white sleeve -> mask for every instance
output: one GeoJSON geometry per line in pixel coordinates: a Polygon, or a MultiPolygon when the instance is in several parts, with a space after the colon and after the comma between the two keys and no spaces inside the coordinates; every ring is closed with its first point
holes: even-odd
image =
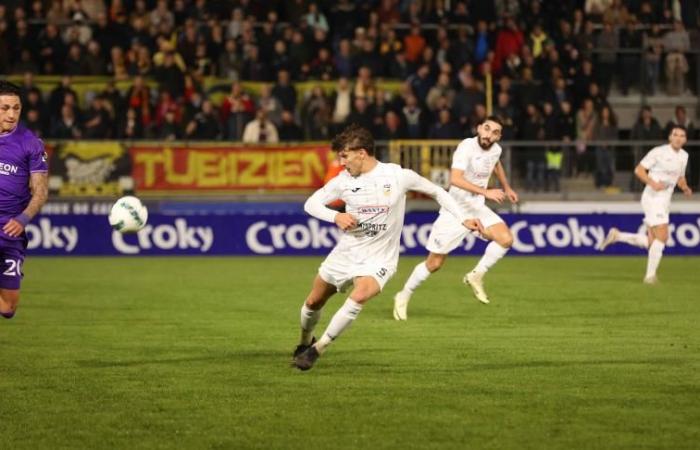
{"type": "Polygon", "coordinates": [[[656,148],[654,148],[646,154],[639,164],[643,167],[648,170],[652,168],[656,163],[657,159],[657,153],[656,148]]]}
{"type": "Polygon", "coordinates": [[[467,169],[469,157],[468,147],[465,143],[460,143],[454,153],[452,158],[452,162],[451,169],[458,169],[463,171],[467,169]]]}
{"type": "Polygon", "coordinates": [[[326,207],[327,204],[335,200],[339,199],[341,192],[340,183],[337,176],[329,181],[326,185],[314,192],[307,200],[304,205],[304,210],[310,215],[321,220],[328,222],[334,222],[338,211],[326,207]]]}
{"type": "Polygon", "coordinates": [[[681,173],[680,177],[684,177],[686,176],[686,172],[688,160],[688,157],[686,156],[683,161],[681,173]]]}
{"type": "Polygon", "coordinates": [[[432,197],[443,207],[461,222],[465,221],[469,218],[462,211],[456,200],[443,189],[410,169],[402,169],[401,175],[403,183],[407,190],[417,191],[428,195],[432,197]]]}

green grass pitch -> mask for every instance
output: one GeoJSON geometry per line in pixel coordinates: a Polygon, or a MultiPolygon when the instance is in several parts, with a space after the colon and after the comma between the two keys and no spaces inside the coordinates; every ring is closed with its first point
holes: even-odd
{"type": "MultiPolygon", "coordinates": [[[[392,298],[419,259],[402,257],[397,273],[380,296],[369,302],[355,323],[307,373],[290,368],[290,352],[297,343],[299,310],[321,258],[28,258],[22,301],[16,319],[0,321],[0,449],[148,448],[219,449],[361,449],[405,448],[428,449],[527,449],[560,448],[692,449],[700,444],[700,258],[666,257],[661,264],[659,286],[643,286],[644,257],[563,258],[506,257],[486,278],[491,305],[478,304],[459,280],[477,259],[454,257],[413,296],[407,323],[397,323],[391,318],[392,298]]],[[[328,303],[316,334],[320,334],[345,297],[338,295],[328,303]]]]}

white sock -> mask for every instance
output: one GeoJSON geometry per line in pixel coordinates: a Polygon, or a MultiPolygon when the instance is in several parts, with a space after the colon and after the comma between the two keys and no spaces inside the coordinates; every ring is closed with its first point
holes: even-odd
{"type": "Polygon", "coordinates": [[[415,267],[410,276],[403,287],[403,291],[412,294],[417,287],[429,277],[432,273],[428,270],[425,260],[417,265],[415,267]]]}
{"type": "Polygon", "coordinates": [[[474,271],[482,274],[486,272],[499,260],[507,253],[509,249],[503,247],[496,242],[492,241],[487,246],[484,254],[480,260],[475,267],[474,271]]]}
{"type": "Polygon", "coordinates": [[[658,240],[653,240],[649,247],[646,277],[651,277],[656,276],[656,272],[662,257],[665,246],[665,244],[658,240]]]}
{"type": "Polygon", "coordinates": [[[339,309],[332,318],[323,335],[315,345],[316,349],[321,353],[325,350],[327,346],[339,336],[346,329],[351,325],[362,309],[363,306],[350,298],[348,298],[344,304],[339,309]]]}
{"type": "Polygon", "coordinates": [[[649,246],[647,234],[635,233],[623,232],[619,232],[616,241],[626,243],[638,247],[646,249],[649,246]]]}
{"type": "Polygon", "coordinates": [[[307,307],[304,303],[301,309],[301,344],[305,345],[309,345],[311,343],[313,331],[321,315],[321,310],[313,310],[307,307]]]}

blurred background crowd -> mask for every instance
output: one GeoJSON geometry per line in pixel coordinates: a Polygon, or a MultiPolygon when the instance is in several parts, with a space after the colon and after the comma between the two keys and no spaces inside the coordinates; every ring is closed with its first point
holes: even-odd
{"type": "MultiPolygon", "coordinates": [[[[621,130],[609,96],[613,90],[623,95],[696,95],[698,22],[699,0],[376,0],[372,1],[130,0],[5,0],[0,7],[0,73],[20,75],[26,92],[24,118],[26,125],[47,139],[187,139],[262,142],[325,140],[345,124],[356,122],[371,129],[378,139],[456,139],[470,136],[481,119],[492,112],[505,118],[505,139],[580,142],[620,139],[663,139],[668,123],[659,123],[650,107],[642,107],[636,125],[621,130]],[[104,81],[80,99],[74,87],[75,79],[84,76],[99,76],[104,81]],[[38,89],[35,78],[56,75],[52,89],[38,89]]],[[[555,167],[557,155],[544,148],[523,149],[522,168],[531,182],[541,184],[549,166],[555,167]]],[[[606,155],[581,151],[573,171],[594,172],[596,186],[610,185],[606,155]]],[[[687,126],[691,138],[696,137],[691,115],[680,105],[672,120],[687,126]]]]}

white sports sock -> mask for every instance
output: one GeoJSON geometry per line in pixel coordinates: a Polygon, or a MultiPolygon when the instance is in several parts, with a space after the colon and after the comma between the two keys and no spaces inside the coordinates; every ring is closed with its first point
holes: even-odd
{"type": "Polygon", "coordinates": [[[507,253],[509,249],[503,247],[496,242],[492,240],[487,246],[484,254],[475,267],[474,271],[482,274],[486,272],[499,260],[507,253]]]}
{"type": "Polygon", "coordinates": [[[415,267],[410,276],[403,287],[403,291],[407,292],[412,294],[417,287],[429,277],[432,273],[428,270],[425,260],[417,265],[415,267]]]}
{"type": "Polygon", "coordinates": [[[311,343],[313,331],[321,315],[321,310],[313,310],[307,307],[304,303],[301,309],[301,344],[305,345],[309,345],[311,343]]]}
{"type": "Polygon", "coordinates": [[[638,247],[642,248],[647,249],[649,244],[647,235],[639,233],[619,232],[616,241],[621,242],[638,247]]]}
{"type": "Polygon", "coordinates": [[[321,353],[325,350],[327,346],[339,336],[346,329],[351,325],[362,309],[363,306],[350,298],[348,298],[344,304],[339,309],[332,318],[327,328],[322,336],[315,345],[316,349],[321,353]]]}
{"type": "Polygon", "coordinates": [[[665,244],[658,240],[653,240],[649,247],[646,277],[651,277],[656,276],[656,272],[662,257],[665,246],[665,244]]]}

